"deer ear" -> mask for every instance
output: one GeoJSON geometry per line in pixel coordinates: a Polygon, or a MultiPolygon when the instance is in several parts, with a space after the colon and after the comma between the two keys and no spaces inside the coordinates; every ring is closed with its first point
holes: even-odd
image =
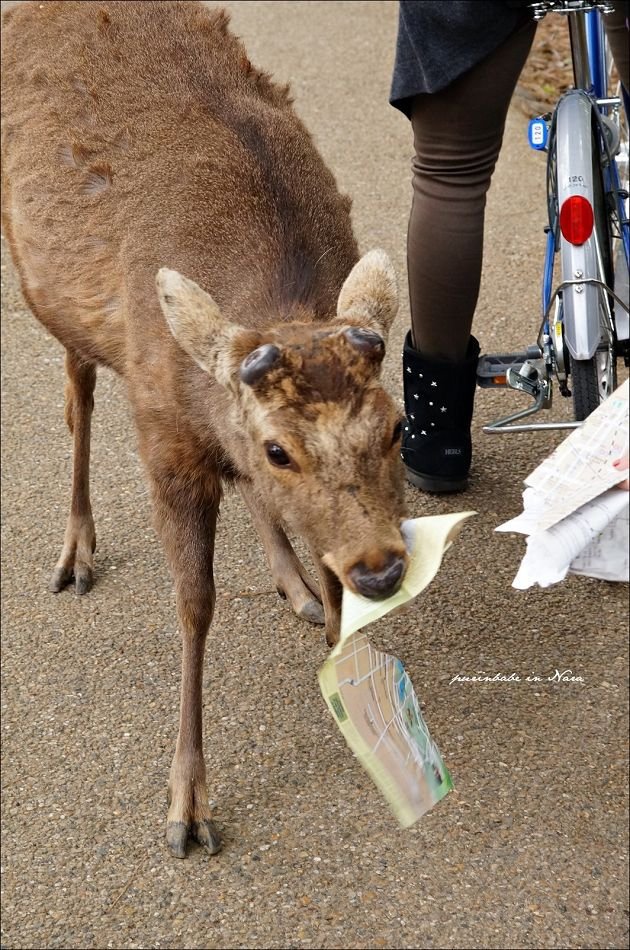
{"type": "Polygon", "coordinates": [[[337,314],[339,319],[350,319],[361,326],[371,327],[386,338],[398,308],[398,291],[395,271],[386,253],[377,249],[369,252],[361,258],[351,271],[342,288],[338,299],[337,314]]]}
{"type": "Polygon", "coordinates": [[[201,368],[224,385],[228,384],[233,373],[233,343],[243,329],[223,318],[217,304],[212,297],[193,282],[176,271],[161,267],[156,277],[158,299],[171,331],[178,343],[201,368]]]}

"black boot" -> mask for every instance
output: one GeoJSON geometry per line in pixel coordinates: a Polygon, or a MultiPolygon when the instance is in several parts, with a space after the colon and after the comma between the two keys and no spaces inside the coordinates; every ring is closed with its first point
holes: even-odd
{"type": "Polygon", "coordinates": [[[403,429],[401,456],[406,467],[408,480],[417,487],[430,492],[453,492],[465,489],[471,462],[472,449],[470,432],[476,384],[476,372],[480,349],[477,339],[471,336],[464,362],[458,363],[428,359],[411,346],[411,333],[407,333],[403,352],[403,375],[405,406],[407,419],[403,429]]]}

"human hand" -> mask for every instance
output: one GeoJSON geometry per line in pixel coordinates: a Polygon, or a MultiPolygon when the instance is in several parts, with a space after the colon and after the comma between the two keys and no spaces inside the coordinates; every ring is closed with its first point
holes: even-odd
{"type": "MultiPolygon", "coordinates": [[[[627,449],[624,455],[623,455],[613,463],[613,467],[619,470],[620,473],[628,470],[630,465],[629,452],[627,449]]],[[[617,487],[623,490],[630,491],[630,480],[627,476],[624,480],[617,484],[617,487]]]]}

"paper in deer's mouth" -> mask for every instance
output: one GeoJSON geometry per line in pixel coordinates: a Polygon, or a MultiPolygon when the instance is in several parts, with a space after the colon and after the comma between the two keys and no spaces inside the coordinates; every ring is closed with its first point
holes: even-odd
{"type": "Polygon", "coordinates": [[[440,567],[443,555],[459,532],[465,520],[477,512],[468,512],[440,515],[406,520],[401,523],[401,533],[409,555],[409,562],[399,590],[391,596],[380,600],[371,600],[343,587],[340,644],[347,636],[410,601],[424,590],[435,576],[440,567]]]}

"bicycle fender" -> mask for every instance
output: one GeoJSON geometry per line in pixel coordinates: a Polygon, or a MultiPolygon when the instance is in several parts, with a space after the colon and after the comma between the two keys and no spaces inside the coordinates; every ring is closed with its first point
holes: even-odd
{"type": "MultiPolygon", "coordinates": [[[[593,138],[592,105],[588,96],[580,90],[571,90],[560,99],[557,109],[556,149],[558,213],[566,200],[578,194],[589,202],[595,214],[592,158],[593,138]]],[[[600,343],[600,318],[599,311],[600,291],[596,286],[577,284],[563,289],[564,336],[569,351],[575,360],[588,360],[594,355],[600,343]]],[[[571,244],[560,232],[561,281],[576,280],[581,277],[601,279],[596,242],[596,228],[582,245],[571,244]]]]}

